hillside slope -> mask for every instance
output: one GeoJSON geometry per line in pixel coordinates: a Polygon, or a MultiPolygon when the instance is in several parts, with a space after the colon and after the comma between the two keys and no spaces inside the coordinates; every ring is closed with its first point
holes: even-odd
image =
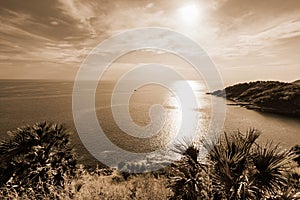
{"type": "Polygon", "coordinates": [[[253,109],[261,111],[274,113],[292,116],[300,117],[300,85],[292,83],[286,83],[275,81],[258,81],[254,82],[237,84],[232,86],[227,87],[223,90],[218,90],[211,93],[213,95],[223,97],[233,101],[238,105],[240,105],[249,109],[253,109]]]}
{"type": "Polygon", "coordinates": [[[297,81],[291,82],[294,84],[300,85],[300,80],[295,80],[297,81]]]}

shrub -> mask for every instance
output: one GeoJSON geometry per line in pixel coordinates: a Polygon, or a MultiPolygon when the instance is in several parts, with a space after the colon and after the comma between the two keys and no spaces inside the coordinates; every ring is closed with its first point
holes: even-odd
{"type": "Polygon", "coordinates": [[[183,155],[182,159],[176,162],[172,163],[168,171],[170,178],[168,183],[168,187],[172,189],[173,195],[170,199],[181,199],[185,200],[192,199],[211,199],[213,193],[212,190],[212,181],[209,176],[210,170],[209,165],[202,163],[198,162],[199,149],[196,144],[193,143],[186,140],[182,143],[175,145],[174,151],[179,154],[183,155]]]}
{"type": "Polygon", "coordinates": [[[263,146],[257,146],[251,156],[252,161],[255,168],[251,176],[253,183],[260,189],[256,192],[261,196],[263,194],[270,196],[272,195],[276,195],[281,188],[288,186],[288,181],[291,175],[293,166],[292,164],[295,157],[294,152],[286,151],[282,151],[278,145],[273,146],[272,143],[268,143],[263,146]]]}
{"type": "Polygon", "coordinates": [[[197,158],[199,154],[198,148],[193,144],[184,145],[180,144],[176,152],[184,156],[181,160],[171,165],[170,170],[170,174],[171,180],[168,186],[173,190],[174,195],[171,199],[227,199],[231,200],[240,199],[296,199],[300,196],[299,189],[299,178],[295,172],[295,162],[292,160],[296,158],[294,151],[281,150],[278,145],[274,145],[270,142],[265,145],[260,145],[255,142],[261,133],[253,128],[244,134],[239,131],[229,136],[226,132],[223,138],[214,144],[210,141],[205,141],[201,143],[208,151],[207,159],[205,163],[200,163],[197,158]]]}
{"type": "Polygon", "coordinates": [[[300,145],[296,145],[291,149],[294,153],[295,151],[296,156],[297,155],[295,159],[294,159],[298,164],[299,168],[300,166],[300,145]]]}
{"type": "Polygon", "coordinates": [[[44,122],[40,123],[37,123],[32,126],[23,127],[9,133],[10,137],[7,139],[0,141],[0,169],[1,173],[0,182],[0,186],[17,191],[20,195],[33,191],[41,195],[50,193],[48,192],[54,188],[62,189],[65,181],[65,176],[74,176],[76,168],[76,156],[74,151],[70,145],[70,135],[63,125],[51,123],[44,122]]]}

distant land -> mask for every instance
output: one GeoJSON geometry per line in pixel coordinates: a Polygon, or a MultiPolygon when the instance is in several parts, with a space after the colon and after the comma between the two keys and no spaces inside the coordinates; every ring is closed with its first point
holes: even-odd
{"type": "Polygon", "coordinates": [[[225,98],[234,102],[234,103],[227,105],[238,105],[246,108],[264,112],[267,112],[284,115],[300,118],[300,79],[291,83],[287,83],[276,81],[260,81],[245,83],[241,83],[231,86],[224,88],[226,89],[218,90],[208,94],[225,98]]]}
{"type": "Polygon", "coordinates": [[[295,80],[297,81],[291,82],[294,84],[300,85],[300,80],[295,80]]]}

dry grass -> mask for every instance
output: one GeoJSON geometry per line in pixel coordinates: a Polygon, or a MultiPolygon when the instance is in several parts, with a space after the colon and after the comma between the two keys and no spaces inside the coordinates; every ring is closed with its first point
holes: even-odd
{"type": "Polygon", "coordinates": [[[166,179],[162,177],[163,178],[156,178],[150,175],[139,175],[130,177],[129,180],[124,180],[122,176],[115,171],[112,175],[108,176],[84,174],[79,180],[73,180],[71,184],[71,192],[74,193],[74,198],[77,199],[154,199],[167,199],[171,194],[170,189],[166,188],[166,179]]]}
{"type": "Polygon", "coordinates": [[[0,198],[3,199],[47,199],[79,199],[88,200],[93,199],[97,200],[104,199],[106,200],[109,199],[113,200],[118,199],[141,199],[139,200],[148,199],[159,200],[168,199],[169,196],[173,196],[171,190],[166,187],[166,183],[167,179],[163,177],[155,177],[151,175],[146,175],[146,174],[131,176],[125,181],[123,177],[119,172],[115,171],[110,175],[106,175],[95,173],[90,173],[82,170],[80,177],[66,181],[66,183],[68,182],[62,190],[57,190],[57,188],[53,188],[48,195],[41,196],[33,190],[28,191],[28,193],[20,195],[18,192],[12,189],[4,188],[0,191],[0,198]]]}

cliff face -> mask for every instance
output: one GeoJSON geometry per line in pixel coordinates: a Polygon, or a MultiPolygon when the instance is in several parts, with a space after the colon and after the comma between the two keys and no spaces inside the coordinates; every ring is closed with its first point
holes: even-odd
{"type": "Polygon", "coordinates": [[[293,116],[300,117],[300,85],[293,83],[286,83],[275,81],[258,81],[254,82],[237,84],[232,86],[227,87],[223,90],[219,90],[210,94],[217,96],[223,97],[233,101],[238,105],[241,105],[247,108],[252,109],[268,112],[293,116]]]}

